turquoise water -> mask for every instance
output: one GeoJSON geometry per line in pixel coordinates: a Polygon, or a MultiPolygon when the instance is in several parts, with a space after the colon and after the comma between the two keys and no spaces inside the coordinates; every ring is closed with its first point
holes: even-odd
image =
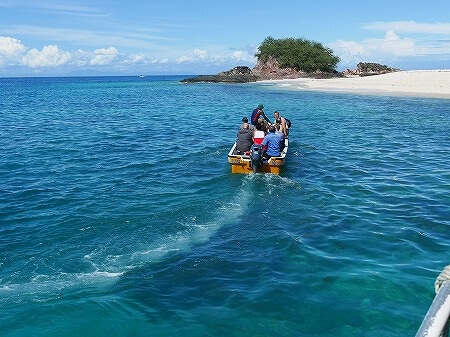
{"type": "Polygon", "coordinates": [[[97,78],[46,78],[0,79],[0,335],[5,336],[396,336],[414,336],[433,298],[435,277],[450,260],[450,100],[291,91],[267,85],[179,84],[180,77],[101,77],[97,78]],[[232,175],[226,158],[241,119],[261,102],[269,113],[277,109],[292,120],[289,155],[283,175],[232,175]]]}

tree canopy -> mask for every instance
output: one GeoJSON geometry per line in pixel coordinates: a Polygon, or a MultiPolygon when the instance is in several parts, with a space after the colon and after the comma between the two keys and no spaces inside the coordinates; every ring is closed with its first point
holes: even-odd
{"type": "Polygon", "coordinates": [[[337,63],[340,61],[339,57],[333,55],[333,51],[329,48],[323,46],[321,43],[300,38],[298,39],[291,38],[279,39],[275,39],[272,37],[267,37],[258,48],[258,51],[255,55],[259,61],[266,62],[270,56],[277,59],[281,68],[292,68],[298,71],[312,72],[316,71],[331,72],[336,72],[337,63]]]}

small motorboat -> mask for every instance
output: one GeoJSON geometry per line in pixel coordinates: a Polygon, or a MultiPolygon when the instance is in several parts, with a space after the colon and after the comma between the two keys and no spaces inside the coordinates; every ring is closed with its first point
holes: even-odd
{"type": "Polygon", "coordinates": [[[249,152],[241,153],[237,153],[236,148],[236,144],[235,142],[228,154],[228,161],[231,165],[232,173],[255,173],[259,172],[270,173],[279,175],[282,167],[284,166],[285,160],[288,150],[289,141],[287,137],[285,140],[285,145],[279,157],[272,157],[267,160],[263,158],[263,151],[261,145],[253,145],[249,152]]]}

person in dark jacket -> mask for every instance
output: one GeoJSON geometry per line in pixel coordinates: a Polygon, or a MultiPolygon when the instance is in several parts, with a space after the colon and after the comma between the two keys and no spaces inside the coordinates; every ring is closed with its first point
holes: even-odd
{"type": "Polygon", "coordinates": [[[252,124],[247,123],[249,122],[247,117],[243,117],[242,119],[242,123],[240,127],[240,129],[243,129],[246,124],[250,130],[253,131],[255,130],[255,126],[252,124]]]}
{"type": "Polygon", "coordinates": [[[251,117],[251,124],[256,125],[260,116],[265,116],[263,111],[264,107],[262,104],[259,104],[256,109],[253,110],[251,117]]]}
{"type": "Polygon", "coordinates": [[[240,128],[237,134],[236,145],[236,153],[238,154],[242,154],[250,150],[251,147],[253,143],[253,131],[249,129],[249,124],[244,122],[240,128]]]}

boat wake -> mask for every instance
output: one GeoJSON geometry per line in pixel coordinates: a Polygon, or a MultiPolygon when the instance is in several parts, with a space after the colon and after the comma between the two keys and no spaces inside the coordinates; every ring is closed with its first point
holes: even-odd
{"type": "MultiPolygon", "coordinates": [[[[41,275],[35,276],[25,283],[9,284],[0,284],[0,302],[10,300],[16,301],[20,298],[28,298],[35,302],[47,301],[55,298],[68,291],[73,292],[89,289],[103,289],[112,286],[125,274],[130,271],[148,264],[159,262],[172,253],[182,253],[188,251],[194,246],[203,244],[208,241],[223,227],[238,222],[240,217],[248,210],[253,195],[248,187],[248,182],[254,180],[250,175],[244,179],[235,196],[231,201],[220,203],[218,208],[212,212],[210,220],[202,220],[200,215],[193,214],[181,224],[181,229],[177,232],[160,237],[150,244],[139,244],[130,252],[113,255],[108,248],[114,240],[110,239],[103,248],[98,248],[83,257],[84,261],[91,266],[88,272],[70,273],[61,273],[53,275],[41,275]]],[[[141,233],[134,233],[133,236],[143,235],[141,233]]]]}
{"type": "Polygon", "coordinates": [[[300,182],[283,176],[271,174],[250,174],[245,177],[248,181],[256,182],[260,181],[265,184],[270,188],[283,188],[298,189],[302,189],[300,182]]]}
{"type": "Polygon", "coordinates": [[[10,299],[27,298],[33,301],[46,301],[56,297],[68,291],[73,292],[100,289],[104,289],[114,285],[123,275],[130,271],[143,266],[161,261],[170,254],[184,253],[196,246],[206,243],[222,228],[239,222],[240,218],[248,212],[253,199],[262,197],[266,194],[276,196],[282,190],[302,189],[300,183],[285,177],[269,174],[250,174],[242,177],[242,181],[235,194],[230,201],[219,203],[215,210],[213,210],[205,220],[204,214],[190,214],[180,222],[175,225],[180,229],[170,234],[159,236],[148,243],[142,243],[142,236],[151,236],[155,234],[134,231],[128,239],[129,244],[125,247],[133,247],[132,250],[115,252],[112,250],[117,249],[116,238],[110,236],[102,247],[98,247],[83,257],[83,263],[88,266],[82,271],[75,273],[60,273],[52,275],[39,275],[31,277],[28,282],[12,284],[0,284],[0,302],[10,299]]]}
{"type": "Polygon", "coordinates": [[[213,212],[213,217],[210,221],[203,222],[195,215],[182,223],[183,229],[172,235],[161,238],[149,247],[145,247],[129,256],[132,263],[150,262],[156,262],[160,260],[169,253],[174,252],[181,252],[189,250],[193,246],[202,244],[210,240],[217,232],[221,228],[227,225],[235,223],[245,213],[249,206],[251,199],[251,194],[243,182],[236,195],[231,201],[223,203],[213,212]]]}

